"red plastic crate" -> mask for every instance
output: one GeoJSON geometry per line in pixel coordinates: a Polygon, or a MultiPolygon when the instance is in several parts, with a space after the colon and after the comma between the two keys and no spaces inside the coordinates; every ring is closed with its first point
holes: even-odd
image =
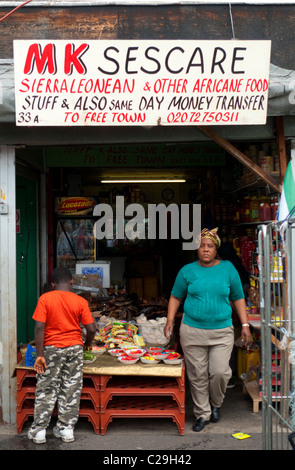
{"type": "Polygon", "coordinates": [[[36,377],[36,372],[32,369],[17,369],[16,374],[16,378],[17,390],[21,390],[24,381],[28,378],[35,379],[36,377]]]}
{"type": "Polygon", "coordinates": [[[109,423],[115,418],[171,418],[177,424],[180,434],[184,435],[185,419],[185,414],[180,412],[179,408],[175,402],[171,397],[148,397],[114,397],[105,412],[100,414],[101,422],[101,435],[105,434],[109,423]]]}
{"type": "MultiPolygon", "coordinates": [[[[92,423],[95,434],[100,434],[100,413],[95,410],[92,405],[92,402],[88,400],[85,400],[80,402],[79,417],[87,417],[90,422],[92,423]]],[[[21,433],[24,424],[28,418],[34,416],[34,399],[24,399],[22,408],[17,412],[16,417],[17,433],[21,433]]],[[[52,416],[57,416],[57,409],[55,408],[53,412],[52,416]]]]}
{"type": "MultiPolygon", "coordinates": [[[[155,417],[172,418],[178,427],[180,434],[184,434],[185,412],[185,370],[183,365],[181,377],[133,376],[119,376],[84,374],[79,416],[88,418],[92,425],[96,434],[105,434],[108,425],[114,417],[128,417],[132,418],[155,417]]],[[[34,415],[34,402],[36,379],[36,373],[31,369],[17,369],[17,433],[21,432],[24,423],[29,417],[34,415]]],[[[55,409],[53,416],[58,413],[55,409]]]]}
{"type": "Polygon", "coordinates": [[[100,404],[102,413],[105,412],[109,402],[116,396],[151,396],[155,397],[160,396],[171,396],[177,403],[181,413],[185,413],[185,392],[179,389],[178,382],[172,377],[153,377],[131,376],[113,376],[109,381],[107,387],[101,391],[101,400],[100,404]]]}

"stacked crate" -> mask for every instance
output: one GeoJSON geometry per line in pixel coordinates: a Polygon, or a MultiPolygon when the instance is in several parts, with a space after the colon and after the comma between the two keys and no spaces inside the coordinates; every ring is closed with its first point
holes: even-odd
{"type": "MultiPolygon", "coordinates": [[[[24,424],[28,418],[34,416],[34,405],[36,381],[36,372],[32,369],[16,369],[17,391],[17,411],[16,415],[17,433],[21,432],[24,424]]],[[[79,415],[81,417],[87,417],[92,424],[96,434],[99,434],[100,430],[99,394],[99,376],[87,374],[84,374],[83,379],[83,386],[81,396],[79,415]]],[[[57,409],[54,409],[53,416],[57,416],[57,409]]]]}
{"type": "Polygon", "coordinates": [[[117,376],[101,375],[101,402],[100,409],[101,435],[105,434],[109,423],[115,418],[153,418],[172,418],[177,425],[181,435],[184,435],[185,415],[185,389],[184,366],[181,377],[134,376],[117,376]]]}
{"type": "MultiPolygon", "coordinates": [[[[184,435],[185,417],[185,370],[183,365],[181,376],[177,377],[169,376],[165,377],[159,376],[104,375],[92,374],[84,374],[79,415],[81,417],[87,417],[92,424],[96,434],[105,434],[109,423],[115,418],[141,418],[145,417],[152,418],[171,418],[177,424],[180,434],[184,435]]],[[[21,369],[16,369],[17,385],[17,433],[20,433],[26,420],[34,415],[34,405],[36,381],[36,372],[32,369],[21,369]]],[[[53,416],[57,415],[58,410],[54,409],[53,416]]]]}

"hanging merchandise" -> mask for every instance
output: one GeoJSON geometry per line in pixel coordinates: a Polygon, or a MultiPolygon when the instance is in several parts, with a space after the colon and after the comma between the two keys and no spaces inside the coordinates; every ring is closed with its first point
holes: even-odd
{"type": "Polygon", "coordinates": [[[279,204],[278,202],[278,198],[279,197],[275,196],[271,199],[271,204],[270,202],[271,208],[271,220],[276,220],[277,216],[278,208],[279,204]]]}
{"type": "Polygon", "coordinates": [[[272,218],[272,211],[271,206],[269,203],[269,202],[268,198],[261,198],[259,210],[259,220],[262,221],[270,221],[272,218]]]}
{"type": "Polygon", "coordinates": [[[274,170],[275,172],[279,172],[280,170],[280,160],[277,146],[276,144],[272,144],[271,147],[271,154],[273,158],[274,162],[274,170]]]}
{"type": "Polygon", "coordinates": [[[255,145],[250,145],[249,148],[249,158],[255,163],[257,163],[257,146],[255,145]]]}
{"type": "Polygon", "coordinates": [[[239,223],[241,220],[241,201],[238,200],[234,206],[233,209],[233,217],[232,221],[235,223],[239,223]]]}
{"type": "Polygon", "coordinates": [[[220,223],[222,221],[221,210],[221,206],[218,204],[216,204],[215,207],[215,219],[216,223],[220,223]]]}
{"type": "Polygon", "coordinates": [[[221,212],[222,222],[225,223],[227,222],[230,216],[229,206],[224,199],[221,199],[221,212]]]}
{"type": "Polygon", "coordinates": [[[245,268],[248,272],[251,272],[252,264],[252,252],[254,251],[255,247],[252,237],[245,235],[247,236],[242,236],[240,240],[240,255],[242,263],[245,268]]]}
{"type": "Polygon", "coordinates": [[[259,200],[256,196],[252,196],[254,197],[250,198],[250,222],[255,222],[259,221],[259,200]]]}
{"type": "Polygon", "coordinates": [[[246,196],[243,201],[242,207],[241,210],[241,222],[245,223],[250,222],[250,197],[248,196],[246,196]]]}
{"type": "Polygon", "coordinates": [[[241,252],[240,245],[240,239],[241,238],[237,237],[235,239],[234,237],[232,244],[233,242],[233,247],[237,255],[240,257],[241,252]]]}

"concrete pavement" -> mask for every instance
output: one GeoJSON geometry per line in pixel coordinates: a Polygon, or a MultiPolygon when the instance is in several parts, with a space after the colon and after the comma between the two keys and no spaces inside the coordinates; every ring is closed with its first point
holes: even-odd
{"type": "Polygon", "coordinates": [[[158,419],[154,418],[132,418],[128,419],[122,418],[115,418],[109,425],[105,435],[98,435],[93,432],[92,424],[86,419],[80,419],[75,430],[75,442],[66,444],[52,435],[52,428],[54,424],[54,418],[47,431],[47,444],[36,445],[27,438],[27,431],[31,422],[31,419],[26,422],[21,433],[16,434],[16,425],[0,425],[0,450],[55,450],[86,450],[99,451],[100,457],[107,456],[108,451],[117,451],[119,456],[122,451],[133,453],[144,451],[164,451],[168,453],[189,454],[199,450],[211,451],[216,450],[251,450],[255,451],[262,450],[262,414],[260,409],[259,413],[254,413],[251,398],[243,393],[241,380],[237,379],[234,388],[228,389],[221,411],[221,420],[217,423],[209,423],[202,432],[198,433],[191,431],[194,420],[192,413],[192,403],[189,390],[186,391],[186,420],[184,436],[179,434],[177,425],[169,418],[158,419]],[[245,433],[252,437],[242,440],[235,439],[232,434],[238,432],[245,433]]]}

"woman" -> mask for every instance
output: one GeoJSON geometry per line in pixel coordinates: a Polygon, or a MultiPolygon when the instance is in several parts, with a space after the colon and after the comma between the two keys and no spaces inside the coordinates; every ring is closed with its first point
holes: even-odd
{"type": "Polygon", "coordinates": [[[166,337],[170,339],[173,329],[174,318],[183,300],[184,300],[184,314],[180,330],[180,340],[183,352],[194,405],[194,413],[196,420],[192,429],[197,432],[201,431],[209,421],[218,422],[220,415],[219,410],[223,401],[227,384],[231,376],[231,370],[229,363],[234,341],[234,332],[231,319],[232,315],[231,301],[233,302],[242,325],[241,336],[246,345],[250,342],[251,336],[247,316],[245,299],[239,274],[230,261],[216,259],[217,251],[221,243],[216,230],[203,229],[199,238],[198,260],[185,266],[179,271],[174,284],[168,306],[167,320],[164,331],[166,337]]]}

